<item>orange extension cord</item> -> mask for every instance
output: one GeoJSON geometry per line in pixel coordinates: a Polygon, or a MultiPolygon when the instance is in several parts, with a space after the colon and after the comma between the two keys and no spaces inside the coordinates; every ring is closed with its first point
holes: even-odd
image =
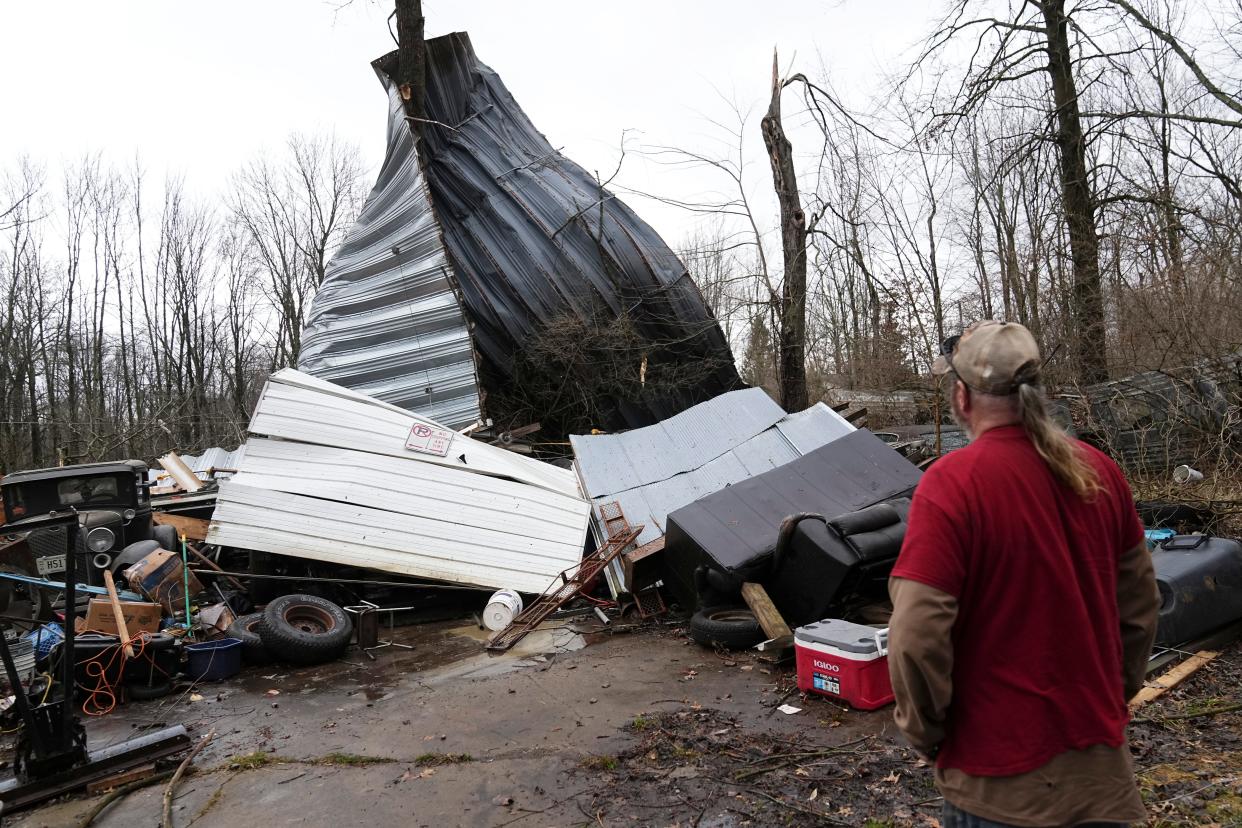
{"type": "MultiPolygon", "coordinates": [[[[138,633],[125,642],[120,642],[110,646],[90,658],[77,663],[84,664],[87,677],[95,680],[95,687],[89,687],[78,682],[77,687],[88,694],[82,705],[82,712],[89,716],[104,716],[113,711],[117,705],[118,701],[115,689],[108,679],[108,675],[118,659],[123,659],[123,648],[126,643],[130,644],[134,650],[133,660],[144,658],[149,662],[152,668],[171,678],[167,672],[162,670],[156,663],[152,655],[146,653],[147,638],[145,633],[138,633]]],[[[91,633],[108,634],[92,630],[85,630],[81,632],[91,633]]]]}

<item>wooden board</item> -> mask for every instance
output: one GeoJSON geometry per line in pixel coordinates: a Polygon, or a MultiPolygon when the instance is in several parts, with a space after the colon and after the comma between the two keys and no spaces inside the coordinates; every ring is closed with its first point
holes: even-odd
{"type": "Polygon", "coordinates": [[[184,534],[188,540],[201,542],[205,541],[209,525],[209,521],[205,519],[195,518],[159,512],[155,512],[152,516],[153,522],[159,525],[169,525],[174,527],[179,535],[184,534]]]}
{"type": "Polygon", "coordinates": [[[760,584],[748,582],[743,584],[741,591],[743,599],[755,615],[765,633],[769,639],[780,639],[784,637],[792,637],[792,633],[783,618],[770,599],[766,591],[760,584]]]}
{"type": "Polygon", "coordinates": [[[111,776],[88,784],[87,793],[92,796],[113,789],[122,785],[148,778],[156,773],[155,764],[149,764],[111,776]]]}
{"type": "Polygon", "coordinates": [[[1181,683],[1218,656],[1218,652],[1204,650],[1196,653],[1156,679],[1149,681],[1130,703],[1131,710],[1136,710],[1144,704],[1158,698],[1181,683]]]}

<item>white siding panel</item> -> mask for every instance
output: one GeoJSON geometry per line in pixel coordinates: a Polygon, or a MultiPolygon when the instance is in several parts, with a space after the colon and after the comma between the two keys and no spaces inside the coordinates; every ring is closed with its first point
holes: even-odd
{"type": "Polygon", "coordinates": [[[330,447],[253,437],[247,444],[247,455],[234,481],[247,486],[310,496],[438,521],[446,527],[500,528],[510,534],[581,547],[590,506],[583,500],[520,483],[421,462],[330,447]]]}
{"type": "Polygon", "coordinates": [[[421,517],[248,486],[235,480],[223,482],[207,541],[211,543],[387,571],[408,576],[495,588],[511,588],[526,592],[541,592],[558,573],[580,561],[586,529],[586,514],[576,542],[560,542],[516,535],[497,528],[468,527],[421,517]]]}
{"type": "Polygon", "coordinates": [[[404,447],[412,425],[418,422],[441,428],[437,423],[375,399],[289,369],[272,374],[262,393],[248,430],[253,434],[416,460],[478,474],[508,478],[574,497],[581,496],[574,472],[460,435],[455,436],[445,457],[413,452],[404,447]]]}

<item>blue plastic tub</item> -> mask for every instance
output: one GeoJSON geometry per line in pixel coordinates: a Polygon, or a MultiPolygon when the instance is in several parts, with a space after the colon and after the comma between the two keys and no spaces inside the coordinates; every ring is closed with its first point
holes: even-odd
{"type": "Polygon", "coordinates": [[[188,645],[184,648],[188,657],[187,673],[193,681],[218,681],[232,677],[240,671],[242,664],[242,642],[235,638],[223,638],[188,645]]]}

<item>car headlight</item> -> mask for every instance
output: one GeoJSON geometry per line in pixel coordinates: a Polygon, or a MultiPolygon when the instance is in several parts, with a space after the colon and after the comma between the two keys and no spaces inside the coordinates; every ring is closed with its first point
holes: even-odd
{"type": "Polygon", "coordinates": [[[115,535],[111,530],[103,527],[98,527],[91,530],[87,533],[86,542],[88,548],[93,552],[98,553],[107,551],[112,548],[115,540],[115,535]]]}

